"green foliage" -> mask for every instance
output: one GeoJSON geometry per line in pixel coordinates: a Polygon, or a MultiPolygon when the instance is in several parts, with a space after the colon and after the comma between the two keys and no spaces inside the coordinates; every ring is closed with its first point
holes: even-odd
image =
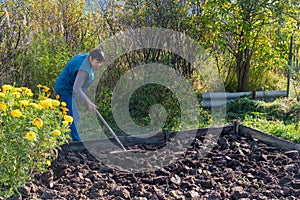
{"type": "Polygon", "coordinates": [[[285,98],[283,99],[274,101],[274,102],[267,103],[263,102],[260,107],[264,112],[268,113],[267,119],[273,120],[272,119],[274,118],[279,120],[284,121],[285,124],[289,124],[293,123],[297,124],[300,120],[300,103],[293,99],[289,99],[285,98]]]}
{"type": "Polygon", "coordinates": [[[299,119],[300,107],[300,103],[292,99],[283,98],[281,99],[276,99],[275,101],[271,102],[253,100],[246,98],[241,98],[234,100],[228,104],[227,109],[227,116],[228,120],[237,119],[243,120],[246,115],[251,115],[253,116],[258,114],[262,114],[269,120],[276,119],[287,122],[285,124],[292,123],[296,123],[299,119]]]}
{"type": "Polygon", "coordinates": [[[257,101],[251,100],[245,97],[243,98],[239,98],[234,100],[228,104],[227,105],[227,120],[230,121],[234,119],[236,119],[243,120],[245,116],[249,114],[250,113],[254,113],[259,111],[259,102],[257,101]]]}
{"type": "Polygon", "coordinates": [[[257,115],[253,113],[253,115],[246,115],[244,121],[243,119],[243,124],[260,130],[264,132],[269,133],[278,137],[279,137],[295,142],[300,143],[300,129],[297,123],[293,123],[287,124],[283,121],[278,119],[268,120],[265,116],[261,115],[257,115]]]}
{"type": "Polygon", "coordinates": [[[272,102],[257,101],[251,100],[247,98],[240,98],[242,99],[237,99],[227,105],[227,120],[230,121],[234,119],[238,119],[244,124],[261,130],[265,132],[297,142],[300,142],[300,130],[299,126],[300,118],[300,103],[292,99],[282,98],[284,99],[278,99],[272,102]]]}
{"type": "MultiPolygon", "coordinates": [[[[148,84],[141,87],[134,92],[130,99],[128,108],[132,120],[139,126],[143,127],[149,125],[151,121],[151,117],[149,112],[151,107],[158,104],[163,106],[167,114],[165,123],[162,129],[168,129],[171,131],[176,131],[181,130],[182,125],[181,122],[181,109],[179,103],[177,99],[171,91],[165,87],[155,84],[148,84]]],[[[114,120],[111,107],[112,91],[107,88],[102,88],[102,92],[97,98],[97,103],[99,106],[99,110],[115,132],[119,134],[124,134],[120,129],[114,120]]],[[[209,126],[211,122],[211,117],[209,112],[199,107],[200,117],[199,122],[195,127],[195,124],[187,124],[191,128],[197,128],[209,126]]],[[[154,114],[158,115],[163,115],[164,110],[160,110],[161,111],[154,114]]],[[[151,116],[159,120],[161,116],[151,116]]]]}
{"type": "Polygon", "coordinates": [[[28,85],[28,87],[34,88],[34,86],[40,83],[51,86],[52,91],[56,80],[63,68],[70,59],[72,57],[72,53],[68,50],[67,46],[64,46],[62,41],[57,38],[55,43],[48,40],[45,36],[41,36],[29,46],[27,52],[23,54],[19,54],[17,57],[16,62],[18,65],[17,69],[20,74],[20,79],[15,83],[28,85]]]}
{"type": "Polygon", "coordinates": [[[24,87],[15,87],[8,85],[3,85],[0,94],[0,155],[0,196],[6,196],[18,192],[17,187],[22,185],[31,179],[36,171],[44,171],[51,165],[51,161],[57,157],[59,146],[67,142],[68,135],[63,134],[69,132],[70,123],[73,119],[65,114],[62,117],[61,109],[66,111],[64,106],[57,100],[49,98],[49,87],[39,85],[39,93],[38,98],[34,98],[31,89],[24,87]],[[62,122],[63,117],[64,121],[62,122]]]}
{"type": "MultiPolygon", "coordinates": [[[[133,119],[137,124],[141,126],[145,126],[149,124],[151,120],[149,114],[150,107],[156,104],[161,104],[164,108],[168,114],[166,121],[166,125],[162,128],[167,128],[171,130],[175,130],[179,128],[180,124],[181,114],[179,102],[172,92],[166,88],[162,86],[153,84],[149,84],[142,87],[135,91],[130,101],[129,109],[133,119]]],[[[163,113],[155,113],[159,115],[163,113]]],[[[158,118],[160,116],[154,116],[158,118]]]]}

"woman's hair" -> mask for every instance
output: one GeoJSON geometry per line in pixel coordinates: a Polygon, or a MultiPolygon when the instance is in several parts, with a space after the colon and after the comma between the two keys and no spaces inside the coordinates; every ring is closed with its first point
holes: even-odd
{"type": "Polygon", "coordinates": [[[93,50],[89,53],[89,57],[90,56],[92,60],[95,59],[100,62],[104,61],[105,59],[104,53],[101,49],[97,48],[93,50]]]}

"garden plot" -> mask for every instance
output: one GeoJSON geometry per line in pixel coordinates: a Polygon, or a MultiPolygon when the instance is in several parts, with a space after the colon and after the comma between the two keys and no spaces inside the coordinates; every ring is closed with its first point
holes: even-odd
{"type": "MultiPolygon", "coordinates": [[[[216,141],[211,141],[214,145],[211,150],[204,155],[202,147],[209,143],[210,139],[214,140],[216,138],[206,138],[207,134],[197,134],[190,146],[183,154],[166,166],[158,167],[154,170],[134,172],[114,168],[102,162],[84,148],[80,149],[65,148],[59,155],[57,159],[53,162],[49,172],[37,174],[34,181],[19,189],[24,199],[133,199],[258,199],[297,199],[300,195],[300,158],[298,150],[292,150],[288,147],[298,148],[297,144],[291,147],[289,142],[286,149],[271,145],[267,142],[250,137],[249,134],[242,134],[236,133],[236,127],[230,128],[226,127],[216,141]]],[[[149,149],[162,148],[152,144],[136,144],[133,148],[149,149]]],[[[160,155],[157,159],[164,161],[164,155],[160,155]]],[[[279,139],[274,138],[275,144],[280,144],[279,139]]],[[[121,159],[122,155],[115,155],[117,159],[121,159]]],[[[145,162],[149,159],[144,156],[145,162]]],[[[15,195],[13,198],[18,199],[15,195]]]]}

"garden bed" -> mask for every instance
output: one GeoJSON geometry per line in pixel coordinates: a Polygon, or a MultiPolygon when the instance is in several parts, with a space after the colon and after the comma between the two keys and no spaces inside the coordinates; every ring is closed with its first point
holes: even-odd
{"type": "MultiPolygon", "coordinates": [[[[236,127],[232,126],[231,128],[224,128],[214,147],[205,156],[201,152],[202,147],[209,142],[206,134],[197,134],[194,141],[184,155],[167,165],[149,171],[131,172],[123,170],[119,170],[102,163],[85,149],[64,148],[57,159],[53,162],[49,172],[37,174],[34,181],[27,184],[19,189],[24,199],[150,199],[248,199],[297,199],[300,195],[300,158],[298,150],[291,150],[299,147],[293,143],[285,143],[286,149],[280,147],[282,140],[275,141],[276,146],[268,144],[273,140],[263,142],[264,138],[257,139],[250,137],[249,129],[247,134],[239,134],[236,127]]],[[[17,194],[10,199],[22,199],[17,194]]],[[[142,148],[139,144],[131,148],[142,148]]],[[[156,148],[152,144],[148,144],[152,148],[156,148]]],[[[116,158],[122,155],[115,154],[116,158]]],[[[165,160],[161,157],[156,159],[165,160]]],[[[143,148],[148,147],[143,144],[143,148]]]]}

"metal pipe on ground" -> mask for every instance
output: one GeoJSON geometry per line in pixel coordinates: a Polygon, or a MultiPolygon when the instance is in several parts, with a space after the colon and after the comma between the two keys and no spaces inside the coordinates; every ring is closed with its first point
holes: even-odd
{"type": "Polygon", "coordinates": [[[242,92],[238,92],[234,93],[224,92],[206,93],[202,93],[202,107],[204,108],[219,107],[223,106],[227,103],[231,102],[235,99],[243,97],[247,97],[251,99],[262,100],[273,100],[280,97],[286,97],[288,91],[284,90],[275,90],[273,91],[262,91],[242,92]]]}

